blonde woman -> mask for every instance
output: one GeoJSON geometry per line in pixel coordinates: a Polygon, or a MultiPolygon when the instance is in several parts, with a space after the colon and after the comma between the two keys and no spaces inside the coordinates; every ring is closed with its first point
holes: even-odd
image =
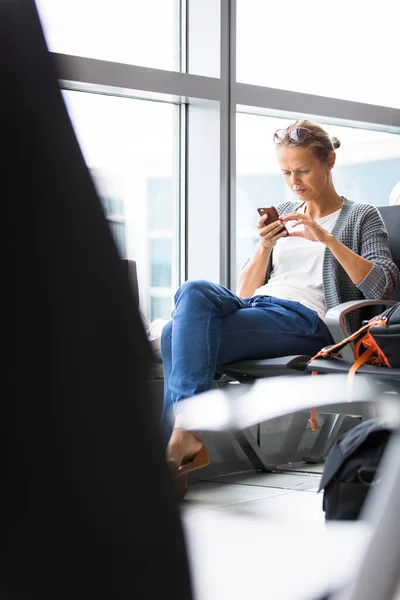
{"type": "MultiPolygon", "coordinates": [[[[357,203],[340,195],[335,188],[332,175],[340,142],[318,125],[309,121],[297,121],[285,129],[278,129],[274,135],[276,154],[283,178],[297,199],[277,206],[279,220],[270,223],[266,214],[258,220],[259,240],[251,257],[240,273],[236,294],[221,286],[207,281],[187,281],[176,293],[174,318],[164,327],[161,343],[165,382],[163,424],[168,436],[167,457],[172,470],[177,477],[181,496],[185,491],[188,471],[207,464],[207,456],[200,433],[181,430],[176,407],[179,401],[211,388],[216,365],[241,360],[299,354],[311,355],[333,341],[324,321],[326,310],[340,303],[364,298],[383,299],[391,295],[399,278],[399,272],[391,257],[386,229],[377,209],[369,204],[357,203]]],[[[347,318],[349,329],[357,328],[357,316],[353,314],[347,318]]],[[[265,207],[272,203],[266,199],[265,207]]]]}

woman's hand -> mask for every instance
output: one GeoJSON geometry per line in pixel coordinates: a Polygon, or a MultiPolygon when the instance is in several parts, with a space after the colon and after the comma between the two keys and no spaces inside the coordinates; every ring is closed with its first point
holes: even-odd
{"type": "Polygon", "coordinates": [[[280,219],[284,222],[291,221],[295,221],[295,223],[291,225],[292,229],[303,225],[303,229],[299,229],[295,231],[290,232],[290,237],[302,237],[310,241],[315,241],[327,244],[328,240],[332,237],[331,234],[317,224],[308,214],[291,213],[281,216],[280,219]]]}
{"type": "Polygon", "coordinates": [[[266,214],[259,219],[257,227],[261,245],[266,250],[271,250],[275,245],[278,240],[282,237],[287,237],[287,233],[286,228],[281,228],[283,227],[282,222],[278,220],[268,224],[268,215],[266,214]]]}
{"type": "Polygon", "coordinates": [[[239,273],[237,290],[236,292],[239,297],[245,298],[249,298],[254,295],[255,290],[264,285],[265,281],[267,267],[269,262],[272,250],[278,240],[279,239],[288,235],[281,221],[276,221],[268,223],[268,215],[264,214],[259,220],[257,226],[259,241],[256,245],[252,256],[247,263],[239,273]]]}

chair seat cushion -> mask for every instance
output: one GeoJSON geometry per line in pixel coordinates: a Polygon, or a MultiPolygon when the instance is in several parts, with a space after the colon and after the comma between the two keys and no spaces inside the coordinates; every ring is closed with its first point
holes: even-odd
{"type": "Polygon", "coordinates": [[[244,375],[253,378],[259,378],[280,375],[299,374],[306,371],[307,363],[311,357],[307,355],[293,355],[275,358],[246,360],[217,366],[217,370],[222,373],[235,377],[237,375],[244,375]]]}

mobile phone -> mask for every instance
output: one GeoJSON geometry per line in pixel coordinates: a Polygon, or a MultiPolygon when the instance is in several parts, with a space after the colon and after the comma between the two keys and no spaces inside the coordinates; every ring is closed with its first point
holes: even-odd
{"type": "MultiPolygon", "coordinates": [[[[275,207],[273,206],[269,206],[271,207],[256,208],[260,216],[265,216],[263,215],[268,214],[268,218],[265,223],[266,225],[275,221],[279,220],[279,214],[275,207]]],[[[279,230],[279,232],[283,231],[283,228],[288,233],[286,226],[282,223],[282,229],[279,230]]]]}

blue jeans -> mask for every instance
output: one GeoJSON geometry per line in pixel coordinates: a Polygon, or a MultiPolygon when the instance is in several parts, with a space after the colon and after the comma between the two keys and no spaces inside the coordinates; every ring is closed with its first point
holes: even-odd
{"type": "Polygon", "coordinates": [[[284,300],[269,296],[256,296],[244,299],[240,298],[224,287],[207,281],[199,280],[184,283],[175,294],[175,310],[173,319],[164,326],[161,339],[161,348],[164,370],[164,401],[162,425],[165,434],[168,438],[171,431],[175,405],[179,401],[210,389],[212,384],[217,365],[241,360],[277,357],[294,354],[314,354],[333,341],[328,329],[316,312],[295,301],[284,300]]]}

